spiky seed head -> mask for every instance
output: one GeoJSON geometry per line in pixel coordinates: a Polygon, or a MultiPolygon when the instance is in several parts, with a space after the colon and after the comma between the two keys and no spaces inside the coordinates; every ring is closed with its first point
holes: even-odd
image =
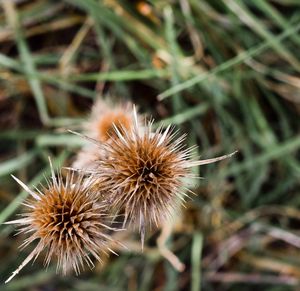
{"type": "Polygon", "coordinates": [[[106,142],[111,139],[116,137],[116,132],[114,129],[115,125],[120,131],[125,130],[130,130],[133,126],[133,117],[132,113],[133,109],[133,105],[129,102],[125,103],[119,103],[116,105],[112,105],[107,102],[105,102],[101,99],[98,99],[94,105],[91,114],[89,122],[85,126],[87,135],[101,142],[106,142]]]}
{"type": "Polygon", "coordinates": [[[111,141],[110,145],[102,145],[107,153],[106,158],[100,161],[101,169],[101,173],[99,170],[99,178],[102,183],[106,184],[111,193],[109,198],[113,209],[123,212],[125,217],[125,223],[128,222],[134,225],[138,224],[141,235],[142,243],[144,239],[145,228],[154,224],[158,226],[167,219],[171,217],[173,212],[178,206],[185,196],[183,178],[190,176],[191,174],[189,170],[190,149],[184,149],[184,135],[175,140],[175,135],[169,126],[164,132],[160,129],[152,133],[151,122],[141,130],[135,112],[134,117],[135,121],[132,129],[119,131],[115,126],[115,132],[119,137],[111,141]]]}
{"type": "Polygon", "coordinates": [[[97,127],[98,134],[98,138],[99,140],[104,142],[111,138],[113,138],[117,137],[115,133],[115,131],[113,127],[115,125],[119,130],[120,131],[126,130],[130,130],[132,125],[132,121],[126,113],[121,111],[122,110],[118,110],[113,112],[105,114],[98,122],[97,127]]]}
{"type": "MultiPolygon", "coordinates": [[[[130,103],[120,103],[116,105],[113,105],[99,98],[94,105],[88,121],[84,126],[84,134],[102,143],[108,142],[117,137],[114,127],[118,128],[120,132],[132,130],[133,124],[133,105],[130,103]]],[[[78,169],[94,170],[97,164],[94,161],[100,160],[102,156],[107,154],[92,143],[86,146],[78,153],[76,158],[72,165],[73,168],[78,169]]]]}
{"type": "Polygon", "coordinates": [[[101,185],[105,184],[110,194],[108,198],[112,208],[124,214],[124,224],[128,223],[134,225],[138,225],[141,236],[142,243],[144,242],[145,228],[154,224],[154,225],[159,226],[174,215],[184,200],[190,190],[185,186],[184,178],[196,178],[191,172],[190,168],[196,166],[211,163],[229,157],[225,156],[212,159],[195,161],[191,160],[191,155],[193,148],[186,148],[184,142],[186,136],[183,135],[176,139],[177,134],[170,126],[163,130],[160,128],[153,132],[152,129],[152,121],[142,128],[139,124],[137,115],[135,109],[133,112],[134,126],[129,130],[125,130],[119,131],[117,127],[114,128],[118,138],[113,139],[110,144],[103,144],[103,148],[107,154],[105,158],[99,162],[101,169],[98,174],[101,185]]]}
{"type": "Polygon", "coordinates": [[[19,267],[6,282],[10,281],[29,261],[36,258],[43,250],[47,251],[44,263],[48,265],[53,257],[57,257],[57,270],[65,274],[71,269],[75,270],[77,275],[86,263],[89,267],[93,267],[93,263],[89,255],[92,255],[96,260],[101,262],[101,256],[109,250],[108,245],[112,240],[108,233],[112,228],[108,226],[107,206],[103,204],[99,200],[99,196],[90,191],[92,182],[92,178],[84,179],[82,175],[76,175],[72,170],[67,176],[64,183],[60,174],[56,177],[52,169],[52,181],[48,181],[48,187],[44,187],[39,190],[31,190],[22,182],[14,177],[14,178],[25,190],[31,194],[30,200],[24,204],[28,206],[28,211],[23,214],[23,218],[13,221],[7,223],[20,224],[20,232],[31,235],[23,242],[22,247],[26,247],[37,239],[38,241],[36,247],[19,267]]]}

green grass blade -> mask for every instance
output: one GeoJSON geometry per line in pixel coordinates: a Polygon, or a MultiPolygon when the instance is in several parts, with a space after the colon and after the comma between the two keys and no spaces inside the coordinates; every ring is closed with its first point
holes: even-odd
{"type": "Polygon", "coordinates": [[[206,73],[201,74],[179,84],[166,90],[158,95],[158,99],[162,100],[172,95],[189,88],[212,77],[225,71],[239,64],[244,62],[249,59],[260,54],[270,47],[274,40],[280,42],[289,37],[293,34],[298,32],[300,29],[300,24],[291,26],[282,33],[275,37],[272,41],[268,40],[259,45],[255,46],[250,49],[239,54],[235,57],[225,62],[214,68],[210,71],[206,73]]]}
{"type": "Polygon", "coordinates": [[[37,153],[37,150],[31,150],[33,151],[26,152],[23,154],[15,158],[13,158],[7,161],[0,163],[0,177],[5,175],[10,174],[23,167],[26,167],[35,157],[37,153]]]}
{"type": "Polygon", "coordinates": [[[192,267],[191,282],[191,291],[200,291],[201,289],[201,256],[203,245],[203,238],[202,233],[198,232],[195,232],[193,236],[192,246],[191,253],[191,263],[192,267]]]}

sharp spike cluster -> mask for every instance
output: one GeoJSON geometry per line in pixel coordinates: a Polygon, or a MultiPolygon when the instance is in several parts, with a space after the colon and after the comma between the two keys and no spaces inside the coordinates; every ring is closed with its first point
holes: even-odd
{"type": "Polygon", "coordinates": [[[19,273],[21,269],[31,261],[36,259],[42,250],[46,249],[45,265],[48,265],[54,256],[57,260],[57,271],[61,271],[64,275],[72,268],[78,275],[85,264],[90,267],[94,266],[89,256],[90,253],[96,260],[101,262],[101,258],[104,252],[107,252],[109,243],[112,239],[108,233],[116,229],[109,226],[108,211],[106,206],[99,199],[98,193],[90,190],[93,183],[93,177],[86,178],[81,174],[77,175],[74,171],[70,171],[64,182],[60,174],[56,175],[50,160],[51,174],[51,181],[48,181],[48,188],[44,189],[42,195],[35,192],[30,189],[25,184],[15,177],[14,178],[33,198],[25,204],[31,205],[30,209],[25,213],[22,218],[8,222],[6,224],[16,224],[21,226],[20,233],[32,233],[24,242],[20,247],[25,248],[35,240],[39,241],[36,247],[18,268],[6,281],[6,283],[19,273]]]}
{"type": "Polygon", "coordinates": [[[84,134],[70,131],[91,142],[79,152],[76,160],[71,168],[67,168],[68,173],[64,181],[61,171],[55,172],[50,158],[51,179],[46,179],[47,186],[42,186],[33,190],[17,178],[12,176],[15,181],[26,191],[31,195],[31,199],[23,204],[28,208],[21,218],[6,223],[21,225],[20,232],[29,235],[20,247],[24,248],[38,240],[36,247],[5,282],[9,282],[29,262],[36,259],[42,251],[46,249],[44,262],[47,267],[54,256],[57,260],[57,270],[65,274],[72,268],[78,275],[85,265],[93,269],[94,264],[89,255],[97,261],[102,262],[102,255],[110,252],[115,253],[110,246],[111,243],[117,243],[109,234],[117,230],[122,230],[129,226],[135,227],[140,233],[142,250],[147,232],[153,225],[157,228],[166,223],[184,204],[186,197],[194,193],[185,186],[185,178],[197,178],[191,171],[191,167],[213,163],[231,157],[234,153],[211,159],[203,160],[192,160],[192,153],[195,147],[185,148],[185,142],[186,134],[180,136],[171,124],[165,130],[161,127],[153,131],[153,120],[142,122],[143,118],[139,115],[135,106],[128,104],[114,108],[99,100],[93,108],[90,120],[86,125],[84,134]],[[116,218],[122,217],[122,221],[117,222],[116,218]],[[122,227],[115,228],[114,224],[122,227]]]}
{"type": "Polygon", "coordinates": [[[115,128],[117,138],[111,139],[109,143],[104,143],[101,145],[106,154],[99,162],[98,179],[109,188],[109,198],[111,203],[111,207],[117,213],[121,213],[125,216],[123,226],[137,226],[140,232],[142,245],[144,242],[145,234],[147,229],[152,225],[159,226],[174,215],[179,205],[183,204],[185,200],[188,196],[184,190],[184,178],[193,177],[190,168],[194,166],[211,163],[224,159],[229,156],[224,156],[213,159],[201,161],[192,161],[192,152],[194,148],[184,148],[185,135],[177,137],[177,133],[170,124],[164,131],[160,126],[156,131],[152,131],[152,121],[149,121],[141,131],[137,112],[134,107],[132,114],[134,122],[130,130],[123,128],[121,130],[115,128]]]}

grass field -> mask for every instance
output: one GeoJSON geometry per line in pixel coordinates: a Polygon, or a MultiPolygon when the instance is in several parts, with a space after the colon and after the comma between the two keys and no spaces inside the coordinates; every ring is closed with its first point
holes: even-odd
{"type": "Polygon", "coordinates": [[[300,0],[160,0],[154,1],[98,0],[2,0],[0,7],[0,142],[0,290],[7,290],[208,290],[263,290],[274,291],[299,290],[300,286],[300,36],[300,0]],[[1,223],[16,218],[16,214],[22,212],[21,202],[28,196],[9,175],[14,174],[30,186],[39,185],[49,173],[49,155],[55,167],[70,166],[75,155],[86,141],[66,130],[79,131],[95,100],[104,96],[110,100],[130,101],[137,105],[140,112],[156,119],[156,124],[174,124],[182,133],[186,133],[188,146],[198,145],[195,155],[203,159],[238,151],[236,155],[224,161],[194,169],[203,179],[190,187],[197,195],[186,202],[186,207],[174,220],[168,246],[186,266],[184,272],[177,272],[155,247],[159,231],[155,231],[147,236],[145,250],[141,252],[138,235],[131,233],[122,241],[129,248],[118,250],[119,256],[110,256],[102,265],[98,264],[92,271],[88,269],[79,276],[71,275],[64,277],[55,273],[55,263],[51,264],[47,271],[43,267],[43,255],[33,264],[28,264],[14,280],[5,286],[4,281],[29,253],[33,246],[21,251],[17,249],[25,236],[15,236],[15,227],[1,223]]]}

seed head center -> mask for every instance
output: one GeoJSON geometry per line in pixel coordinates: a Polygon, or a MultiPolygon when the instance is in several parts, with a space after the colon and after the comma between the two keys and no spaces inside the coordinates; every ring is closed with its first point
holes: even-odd
{"type": "Polygon", "coordinates": [[[156,179],[158,175],[158,171],[156,166],[155,168],[155,164],[153,164],[148,161],[147,162],[143,164],[140,168],[139,175],[141,177],[141,181],[145,183],[153,183],[156,179]]]}

